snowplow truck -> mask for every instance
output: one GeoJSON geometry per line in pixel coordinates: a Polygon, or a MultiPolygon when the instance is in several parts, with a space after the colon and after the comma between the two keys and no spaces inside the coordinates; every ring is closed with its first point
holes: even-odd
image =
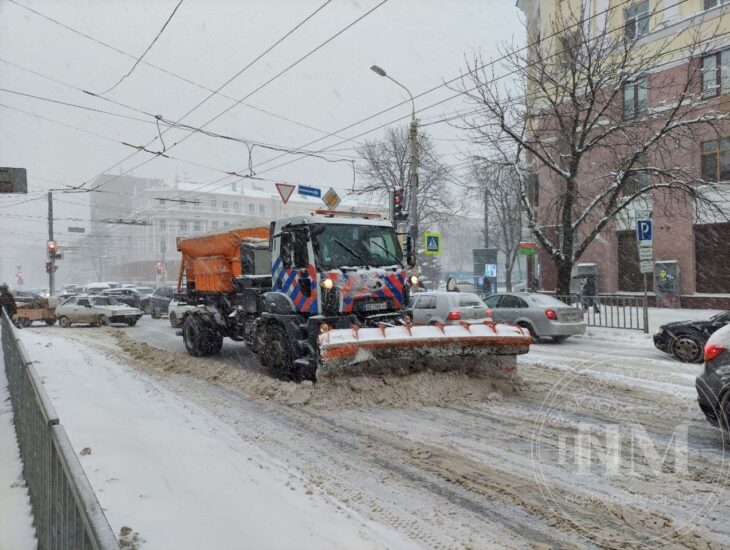
{"type": "Polygon", "coordinates": [[[194,306],[183,315],[181,334],[188,352],[195,357],[219,354],[225,337],[244,342],[275,375],[289,379],[314,381],[344,374],[396,373],[403,374],[423,370],[472,370],[510,377],[515,369],[516,355],[527,352],[532,338],[520,327],[484,322],[469,324],[412,326],[408,311],[409,294],[419,281],[409,268],[412,253],[406,260],[392,224],[378,215],[317,211],[312,214],[275,220],[267,227],[236,229],[224,233],[177,240],[182,257],[177,287],[180,292],[184,281],[188,304],[194,306]]]}

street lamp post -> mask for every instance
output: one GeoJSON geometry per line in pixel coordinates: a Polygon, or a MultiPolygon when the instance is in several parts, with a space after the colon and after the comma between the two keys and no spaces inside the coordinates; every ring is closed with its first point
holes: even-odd
{"type": "Polygon", "coordinates": [[[405,86],[387,74],[385,70],[376,65],[372,65],[371,70],[380,76],[387,78],[406,91],[410,98],[412,105],[412,116],[409,133],[409,137],[411,160],[411,166],[409,182],[409,195],[410,199],[409,206],[409,231],[414,249],[414,268],[416,267],[417,259],[418,235],[418,221],[417,217],[418,213],[417,201],[418,179],[419,159],[417,138],[418,140],[418,122],[415,115],[415,102],[412,94],[405,86]]]}

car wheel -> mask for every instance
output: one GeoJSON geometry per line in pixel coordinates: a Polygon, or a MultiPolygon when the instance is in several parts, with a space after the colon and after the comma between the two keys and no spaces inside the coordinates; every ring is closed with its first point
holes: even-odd
{"type": "Polygon", "coordinates": [[[730,388],[724,392],[724,393],[719,402],[717,412],[719,425],[723,432],[726,438],[730,438],[730,388]]]}
{"type": "Polygon", "coordinates": [[[144,313],[146,314],[150,314],[151,312],[151,307],[149,303],[146,303],[144,306],[144,313]]]}
{"type": "Polygon", "coordinates": [[[17,321],[20,326],[24,328],[30,327],[32,324],[32,320],[23,317],[19,317],[18,319],[17,317],[17,321]]]}
{"type": "Polygon", "coordinates": [[[676,359],[683,362],[692,363],[697,363],[701,361],[703,356],[703,347],[704,345],[701,339],[695,335],[687,333],[676,336],[672,345],[672,353],[676,359]]]}
{"type": "Polygon", "coordinates": [[[554,342],[559,344],[565,342],[568,338],[570,336],[561,335],[563,336],[554,336],[552,337],[554,342]]]}
{"type": "Polygon", "coordinates": [[[56,321],[56,319],[45,319],[45,323],[49,326],[51,326],[55,325],[56,321]]]}
{"type": "Polygon", "coordinates": [[[71,323],[67,316],[62,316],[58,318],[59,324],[62,328],[66,328],[70,327],[71,323]]]}
{"type": "Polygon", "coordinates": [[[126,322],[127,325],[131,327],[135,326],[138,320],[137,318],[133,317],[131,318],[129,318],[126,322]]]}
{"type": "Polygon", "coordinates": [[[172,313],[169,313],[169,320],[171,327],[176,328],[177,326],[177,320],[176,315],[174,312],[170,312],[172,313]]]}
{"type": "Polygon", "coordinates": [[[100,327],[104,326],[108,326],[110,323],[109,319],[106,315],[102,314],[100,315],[99,315],[97,319],[96,326],[100,327]]]}
{"type": "Polygon", "coordinates": [[[161,318],[161,313],[159,309],[155,307],[153,307],[151,311],[151,316],[153,319],[157,319],[161,318]]]}
{"type": "Polygon", "coordinates": [[[533,328],[529,323],[525,322],[521,322],[517,325],[528,330],[533,339],[537,339],[538,337],[535,332],[533,328]]]}

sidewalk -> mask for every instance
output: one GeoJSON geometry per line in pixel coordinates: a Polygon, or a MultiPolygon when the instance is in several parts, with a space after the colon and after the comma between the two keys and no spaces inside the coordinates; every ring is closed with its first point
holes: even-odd
{"type": "Polygon", "coordinates": [[[28,492],[22,477],[22,463],[20,458],[16,435],[13,423],[13,415],[7,383],[2,355],[0,350],[0,550],[28,550],[36,548],[35,531],[32,524],[32,516],[28,492]]]}

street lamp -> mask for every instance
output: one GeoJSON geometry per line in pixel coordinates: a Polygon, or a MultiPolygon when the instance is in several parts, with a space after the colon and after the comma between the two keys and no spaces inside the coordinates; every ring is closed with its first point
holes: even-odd
{"type": "Polygon", "coordinates": [[[409,185],[410,206],[409,211],[410,225],[409,232],[414,250],[414,269],[416,266],[416,254],[418,239],[417,202],[418,176],[419,160],[417,139],[418,137],[418,123],[415,116],[415,102],[412,94],[405,86],[387,74],[385,70],[376,65],[372,65],[371,70],[380,76],[389,79],[408,93],[412,104],[412,116],[409,135],[411,159],[411,165],[409,185]]]}

